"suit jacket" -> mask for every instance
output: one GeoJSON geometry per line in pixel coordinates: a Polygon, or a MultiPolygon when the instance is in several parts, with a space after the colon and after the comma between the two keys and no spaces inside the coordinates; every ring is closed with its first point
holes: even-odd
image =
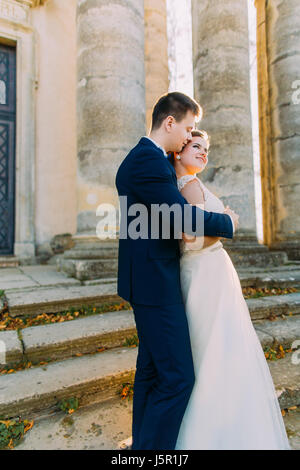
{"type": "Polygon", "coordinates": [[[204,220],[204,235],[231,238],[233,234],[232,222],[228,215],[203,211],[195,206],[188,205],[187,201],[182,196],[177,187],[177,180],[175,171],[172,165],[164,155],[163,151],[148,139],[143,137],[139,142],[129,153],[120,165],[116,177],[116,185],[119,196],[127,196],[126,203],[121,202],[121,220],[118,261],[118,294],[126,300],[132,303],[147,305],[171,305],[183,302],[180,283],[180,255],[178,239],[175,238],[174,218],[170,217],[170,239],[163,239],[160,225],[159,239],[151,239],[151,221],[150,212],[151,204],[166,204],[170,206],[180,204],[184,216],[184,206],[189,206],[190,219],[182,217],[182,231],[191,234],[203,235],[203,230],[196,223],[196,212],[204,220]],[[148,227],[143,227],[148,233],[148,238],[141,238],[133,239],[127,235],[129,226],[138,216],[128,215],[131,205],[140,203],[149,208],[148,227]]]}

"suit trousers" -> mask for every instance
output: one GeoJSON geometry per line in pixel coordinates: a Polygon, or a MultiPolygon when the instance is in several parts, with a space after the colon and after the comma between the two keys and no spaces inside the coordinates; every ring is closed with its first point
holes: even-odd
{"type": "Polygon", "coordinates": [[[139,339],[139,345],[134,386],[132,435],[133,439],[132,450],[174,450],[183,416],[186,408],[195,382],[195,378],[188,325],[184,305],[180,304],[166,306],[132,305],[139,339]]]}

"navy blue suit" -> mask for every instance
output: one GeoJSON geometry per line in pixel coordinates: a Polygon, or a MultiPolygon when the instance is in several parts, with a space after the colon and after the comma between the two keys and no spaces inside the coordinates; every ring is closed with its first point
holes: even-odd
{"type": "Polygon", "coordinates": [[[142,138],[121,163],[116,176],[116,185],[119,196],[126,196],[128,201],[121,203],[121,224],[119,245],[118,274],[118,295],[130,302],[133,307],[139,339],[139,349],[134,388],[133,415],[133,449],[173,450],[175,446],[180,426],[194,383],[194,372],[188,327],[180,286],[179,243],[175,238],[174,218],[170,219],[170,239],[160,239],[150,239],[151,223],[150,212],[151,204],[168,205],[179,204],[182,209],[182,231],[191,234],[203,235],[202,228],[196,225],[196,214],[198,210],[204,219],[204,235],[232,238],[233,232],[231,219],[228,215],[205,212],[194,206],[189,206],[191,219],[183,218],[184,208],[187,203],[178,190],[175,170],[162,151],[147,138],[142,138]],[[127,236],[128,227],[137,216],[128,216],[128,210],[134,204],[142,204],[149,209],[148,225],[146,229],[149,237],[133,239],[127,236]]]}

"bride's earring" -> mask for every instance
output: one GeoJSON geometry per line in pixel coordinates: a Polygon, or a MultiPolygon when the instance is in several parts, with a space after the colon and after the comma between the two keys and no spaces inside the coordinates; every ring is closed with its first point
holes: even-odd
{"type": "Polygon", "coordinates": [[[179,154],[177,155],[176,156],[177,161],[178,160],[182,159],[181,158],[179,154]]]}

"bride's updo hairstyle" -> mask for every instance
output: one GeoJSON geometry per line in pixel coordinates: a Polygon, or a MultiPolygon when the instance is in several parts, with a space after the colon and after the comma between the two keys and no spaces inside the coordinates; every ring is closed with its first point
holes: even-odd
{"type": "MultiPolygon", "coordinates": [[[[192,137],[200,137],[206,140],[209,146],[210,144],[210,138],[205,130],[198,130],[196,129],[191,132],[192,137]]],[[[175,166],[175,156],[174,152],[170,152],[169,155],[171,164],[174,166],[175,166]]]]}

